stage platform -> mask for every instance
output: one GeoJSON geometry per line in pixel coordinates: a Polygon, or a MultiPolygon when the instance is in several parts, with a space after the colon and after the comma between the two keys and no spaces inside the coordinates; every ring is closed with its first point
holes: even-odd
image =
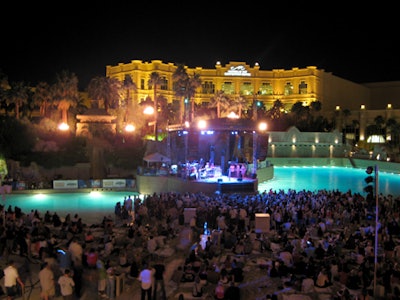
{"type": "Polygon", "coordinates": [[[178,192],[183,193],[187,192],[196,193],[201,192],[206,194],[225,193],[256,193],[258,186],[258,180],[250,178],[240,178],[224,176],[190,180],[175,176],[137,176],[136,180],[138,192],[141,194],[149,194],[167,192],[178,192]]]}

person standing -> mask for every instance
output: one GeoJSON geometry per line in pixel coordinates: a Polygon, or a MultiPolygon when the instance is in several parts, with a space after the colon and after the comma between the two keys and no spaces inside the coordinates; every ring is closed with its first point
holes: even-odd
{"type": "Polygon", "coordinates": [[[153,272],[149,267],[147,263],[143,263],[143,268],[139,275],[138,279],[141,283],[141,300],[145,300],[147,294],[147,300],[151,300],[152,292],[152,280],[153,272]]]}
{"type": "Polygon", "coordinates": [[[115,280],[116,282],[115,272],[113,267],[109,267],[106,272],[107,273],[106,290],[106,297],[111,300],[113,300],[115,299],[116,291],[116,285],[115,280]]]}
{"type": "Polygon", "coordinates": [[[55,289],[54,274],[50,266],[46,261],[44,264],[43,262],[42,268],[39,273],[39,277],[41,289],[41,298],[45,300],[48,300],[55,296],[55,289]]]}
{"type": "Polygon", "coordinates": [[[97,261],[96,266],[97,270],[98,286],[97,285],[98,291],[98,296],[102,297],[106,297],[106,292],[107,274],[105,264],[102,258],[99,258],[97,261]]]}
{"type": "Polygon", "coordinates": [[[236,282],[231,281],[229,285],[226,289],[225,294],[225,300],[240,300],[241,298],[241,291],[239,286],[234,283],[236,282]]]}
{"type": "Polygon", "coordinates": [[[64,274],[64,275],[59,277],[58,282],[58,283],[60,287],[61,295],[63,296],[63,300],[73,300],[73,290],[75,285],[74,281],[71,276],[71,273],[69,269],[65,269],[64,274]]]}
{"type": "Polygon", "coordinates": [[[23,290],[25,286],[20,277],[17,269],[15,266],[14,262],[11,258],[8,263],[8,265],[4,270],[4,285],[6,289],[7,299],[7,300],[11,300],[15,298],[18,294],[17,283],[20,285],[22,290],[23,290]]]}
{"type": "Polygon", "coordinates": [[[162,298],[164,300],[166,300],[166,295],[164,279],[165,270],[166,270],[165,266],[162,261],[159,257],[156,263],[153,267],[154,271],[154,285],[153,300],[157,300],[157,292],[158,286],[159,284],[161,288],[162,298]]]}
{"type": "Polygon", "coordinates": [[[83,248],[81,244],[79,243],[77,238],[75,237],[73,237],[68,247],[68,250],[70,254],[73,266],[75,267],[79,267],[82,266],[83,252],[83,248]]]}

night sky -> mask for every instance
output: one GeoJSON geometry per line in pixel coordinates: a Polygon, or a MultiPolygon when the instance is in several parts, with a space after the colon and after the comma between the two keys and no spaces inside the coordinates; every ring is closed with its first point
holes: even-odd
{"type": "Polygon", "coordinates": [[[194,2],[174,1],[162,3],[113,1],[105,5],[100,2],[87,2],[82,8],[82,2],[62,1],[48,5],[32,2],[25,4],[18,2],[8,3],[1,19],[2,37],[0,61],[0,69],[8,78],[10,82],[22,81],[34,85],[41,81],[53,83],[57,74],[66,69],[78,76],[80,89],[86,88],[91,78],[105,75],[106,66],[129,62],[137,59],[145,61],[161,60],[165,63],[182,63],[190,67],[213,68],[218,60],[224,65],[232,61],[242,61],[252,66],[258,61],[262,70],[301,68],[315,66],[339,77],[359,83],[400,80],[400,50],[398,45],[399,29],[395,9],[388,7],[358,7],[348,8],[344,4],[323,2],[318,6],[306,7],[306,2],[277,4],[255,1],[246,1],[239,5],[233,2],[211,1],[194,2]]]}

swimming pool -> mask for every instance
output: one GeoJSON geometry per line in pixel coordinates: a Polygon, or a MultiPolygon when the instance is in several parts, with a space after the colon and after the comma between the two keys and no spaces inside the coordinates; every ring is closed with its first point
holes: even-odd
{"type": "Polygon", "coordinates": [[[92,191],[91,192],[55,193],[42,194],[38,193],[26,193],[10,194],[6,195],[6,208],[10,205],[14,208],[16,206],[20,207],[24,213],[28,213],[32,210],[36,209],[41,213],[42,217],[47,210],[52,214],[55,212],[63,219],[69,212],[72,218],[76,212],[84,223],[90,224],[101,223],[103,217],[111,215],[114,219],[114,209],[117,202],[123,203],[125,197],[137,195],[139,194],[131,192],[111,191],[106,192],[92,191]]]}
{"type": "MultiPolygon", "coordinates": [[[[27,213],[36,208],[42,215],[48,210],[52,213],[56,211],[60,217],[64,218],[67,213],[71,213],[71,218],[76,212],[82,218],[83,222],[89,224],[100,223],[104,216],[110,215],[114,218],[114,207],[117,202],[123,202],[124,198],[135,193],[124,191],[116,191],[96,192],[85,192],[41,194],[10,194],[6,195],[6,205],[17,206],[21,208],[23,212],[27,213]]],[[[274,178],[266,182],[259,183],[258,190],[261,192],[272,189],[278,191],[282,189],[286,192],[290,189],[316,191],[321,189],[332,190],[338,190],[342,192],[352,191],[364,194],[363,189],[367,184],[363,181],[367,176],[364,169],[357,169],[342,167],[284,167],[274,166],[274,178]]],[[[379,172],[379,193],[386,195],[390,194],[396,197],[400,196],[400,175],[382,172],[379,172]]]]}
{"type": "MultiPolygon", "coordinates": [[[[268,181],[259,183],[258,188],[260,192],[272,189],[277,191],[281,189],[287,192],[288,189],[317,191],[321,189],[332,190],[338,190],[342,192],[346,192],[350,190],[354,193],[359,193],[363,194],[363,188],[367,185],[364,180],[368,176],[364,169],[358,169],[343,167],[288,167],[274,166],[274,178],[268,181]]],[[[378,172],[378,189],[380,194],[398,196],[400,196],[400,174],[396,174],[383,172],[378,172]]]]}

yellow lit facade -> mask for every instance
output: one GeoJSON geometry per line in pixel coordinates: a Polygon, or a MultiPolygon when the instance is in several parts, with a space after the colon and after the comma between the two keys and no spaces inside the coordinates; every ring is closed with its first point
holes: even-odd
{"type": "MultiPolygon", "coordinates": [[[[217,62],[214,69],[204,69],[201,67],[192,68],[186,67],[188,75],[199,74],[203,85],[197,89],[194,100],[197,105],[207,104],[217,91],[222,90],[225,94],[234,96],[240,95],[248,99],[249,103],[254,100],[262,101],[267,108],[271,106],[276,100],[280,100],[289,108],[295,103],[300,101],[307,105],[316,100],[322,101],[323,95],[323,91],[321,83],[325,73],[315,67],[308,67],[303,69],[295,68],[291,70],[276,69],[271,71],[261,70],[258,64],[251,66],[243,62],[231,62],[225,65],[217,62]]],[[[158,72],[160,76],[164,81],[158,92],[170,102],[179,101],[175,96],[173,90],[173,74],[178,67],[171,63],[164,63],[158,60],[154,60],[150,62],[143,62],[139,60],[134,60],[129,63],[106,67],[106,77],[116,78],[122,81],[128,73],[137,86],[136,99],[139,102],[143,101],[148,97],[152,97],[152,88],[148,83],[152,72],[158,72]]]]}
{"type": "MultiPolygon", "coordinates": [[[[368,125],[373,124],[376,117],[392,118],[400,123],[400,81],[359,84],[339,77],[314,66],[303,68],[294,67],[290,70],[279,69],[265,70],[257,63],[250,65],[244,62],[238,62],[232,61],[225,65],[219,62],[215,63],[215,68],[207,69],[200,67],[191,68],[185,65],[188,76],[198,74],[202,83],[196,92],[192,100],[199,105],[207,105],[218,90],[234,97],[239,95],[247,99],[249,105],[255,100],[262,102],[268,111],[276,100],[280,100],[286,110],[290,110],[294,103],[301,102],[305,105],[309,105],[312,101],[321,101],[322,109],[320,113],[329,118],[336,118],[339,131],[354,120],[358,120],[360,125],[360,140],[363,140],[365,129],[368,125]],[[346,117],[343,112],[348,109],[352,115],[346,117]]],[[[133,60],[129,63],[120,63],[114,66],[106,66],[106,77],[116,78],[122,82],[126,75],[130,75],[138,90],[133,94],[134,100],[140,103],[148,97],[152,98],[153,94],[152,88],[149,84],[150,77],[152,72],[157,72],[163,81],[156,93],[178,107],[181,100],[176,97],[173,88],[173,74],[179,66],[173,63],[165,63],[159,60],[148,62],[133,60]]]]}

